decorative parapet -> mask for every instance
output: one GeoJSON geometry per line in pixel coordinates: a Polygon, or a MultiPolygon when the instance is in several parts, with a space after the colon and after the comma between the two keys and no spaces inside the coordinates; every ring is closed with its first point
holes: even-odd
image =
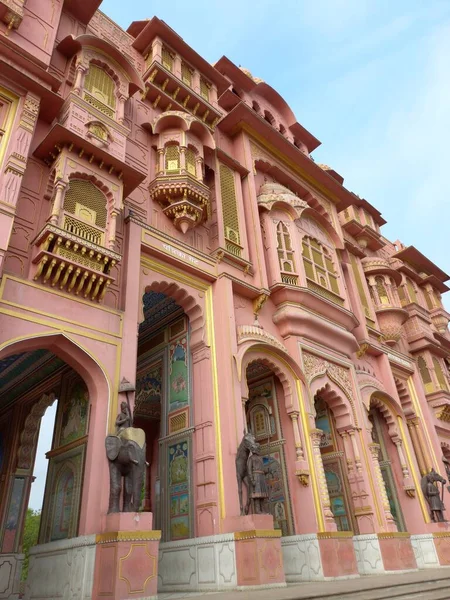
{"type": "Polygon", "coordinates": [[[108,273],[121,259],[121,255],[71,233],[52,224],[47,224],[33,242],[38,251],[32,262],[36,265],[34,280],[39,280],[43,283],[59,289],[101,303],[108,288],[115,279],[108,273]]]}
{"type": "Polygon", "coordinates": [[[152,199],[158,201],[162,208],[164,213],[172,220],[176,228],[180,230],[184,233],[199,224],[207,218],[209,211],[210,191],[208,187],[187,173],[178,175],[164,175],[156,177],[150,184],[148,189],[152,199]]]}
{"type": "Polygon", "coordinates": [[[287,349],[277,338],[260,327],[253,325],[242,325],[237,327],[238,343],[239,345],[247,341],[256,341],[263,342],[270,345],[274,346],[280,350],[287,353],[287,349]]]}
{"type": "Polygon", "coordinates": [[[0,20],[4,22],[7,26],[6,36],[13,29],[18,29],[22,21],[24,15],[23,8],[24,4],[24,0],[0,0],[0,20]]]}

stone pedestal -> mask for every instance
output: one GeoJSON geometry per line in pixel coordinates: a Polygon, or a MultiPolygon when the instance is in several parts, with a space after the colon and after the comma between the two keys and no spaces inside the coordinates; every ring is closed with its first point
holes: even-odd
{"type": "Polygon", "coordinates": [[[323,572],[324,577],[345,577],[349,578],[359,576],[358,568],[353,541],[353,535],[351,532],[331,531],[329,532],[319,532],[317,535],[319,543],[323,572]]]}
{"type": "Polygon", "coordinates": [[[395,532],[378,533],[379,543],[385,571],[406,570],[412,570],[417,569],[417,564],[409,533],[395,532]]]}
{"type": "Polygon", "coordinates": [[[15,600],[19,598],[19,588],[21,571],[24,555],[16,553],[17,554],[4,554],[0,555],[0,599],[10,599],[15,600]]]}
{"type": "Polygon", "coordinates": [[[273,515],[249,515],[247,516],[230,518],[226,520],[226,528],[232,528],[234,532],[237,576],[237,586],[246,588],[255,586],[278,587],[286,585],[283,564],[281,545],[281,531],[273,528],[273,515]]]}
{"type": "Polygon", "coordinates": [[[152,530],[152,513],[114,513],[106,516],[103,522],[103,533],[96,535],[96,554],[93,597],[109,598],[113,600],[124,600],[129,598],[142,599],[157,598],[158,551],[161,532],[152,530]]]}

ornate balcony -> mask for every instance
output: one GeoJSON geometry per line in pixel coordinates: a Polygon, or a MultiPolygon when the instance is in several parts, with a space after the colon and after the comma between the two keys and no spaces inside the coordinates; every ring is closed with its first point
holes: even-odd
{"type": "Polygon", "coordinates": [[[66,215],[65,226],[69,231],[52,224],[46,224],[34,241],[37,252],[33,259],[36,269],[33,279],[93,301],[101,302],[108,288],[114,280],[110,273],[111,268],[121,260],[121,255],[99,245],[103,240],[101,231],[93,227],[86,228],[86,224],[73,218],[68,223],[66,215]]]}
{"type": "Polygon", "coordinates": [[[339,215],[342,215],[342,227],[356,239],[359,245],[363,248],[368,248],[375,251],[385,246],[380,232],[370,223],[363,223],[361,217],[358,207],[350,206],[339,215]]]}
{"type": "Polygon", "coordinates": [[[161,205],[163,211],[173,222],[176,228],[185,233],[202,222],[208,217],[210,202],[210,192],[209,188],[187,172],[186,173],[163,175],[159,175],[150,183],[149,188],[150,197],[161,205]]]}
{"type": "Polygon", "coordinates": [[[448,324],[450,320],[450,315],[444,308],[438,307],[440,308],[433,309],[430,313],[431,319],[433,324],[439,333],[444,334],[447,332],[448,324]]]}
{"type": "Polygon", "coordinates": [[[391,346],[395,345],[399,340],[401,336],[402,325],[404,324],[408,317],[407,311],[399,307],[385,305],[387,306],[379,306],[375,308],[378,320],[380,332],[381,332],[380,341],[391,346]]]}

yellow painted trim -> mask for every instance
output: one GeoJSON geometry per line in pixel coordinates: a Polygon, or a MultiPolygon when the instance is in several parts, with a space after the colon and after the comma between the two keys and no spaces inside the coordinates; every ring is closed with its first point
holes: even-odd
{"type": "Polygon", "coordinates": [[[293,373],[296,383],[299,407],[304,435],[305,444],[311,476],[311,482],[314,502],[317,518],[319,532],[325,532],[325,527],[322,506],[320,500],[319,488],[318,484],[312,447],[310,436],[310,431],[308,419],[304,405],[301,387],[301,382],[293,373]]]}
{"type": "MultiPolygon", "coordinates": [[[[46,320],[36,318],[32,316],[28,316],[25,314],[11,310],[4,309],[0,307],[0,315],[5,315],[42,325],[46,327],[53,328],[54,331],[50,334],[45,334],[48,335],[55,334],[55,332],[61,333],[65,333],[65,332],[74,334],[99,341],[115,346],[120,345],[120,341],[112,339],[108,339],[103,337],[94,335],[86,331],[69,327],[64,327],[46,320]]],[[[25,306],[22,310],[27,310],[25,306]]]]}
{"type": "MultiPolygon", "coordinates": [[[[59,321],[73,325],[83,330],[88,329],[108,335],[113,337],[122,338],[123,332],[123,313],[119,311],[91,303],[86,301],[42,286],[20,278],[5,274],[0,283],[0,302],[6,305],[50,318],[59,321]],[[113,333],[108,330],[102,330],[86,324],[59,316],[54,314],[35,309],[31,307],[13,302],[3,299],[4,291],[7,279],[24,285],[62,297],[70,301],[81,303],[91,308],[95,308],[118,317],[119,321],[119,333],[113,333]]],[[[39,322],[37,319],[35,322],[39,322]]]]}
{"type": "Polygon", "coordinates": [[[139,530],[137,531],[127,531],[109,532],[98,534],[97,533],[95,543],[97,544],[117,542],[137,541],[160,540],[161,536],[161,530],[151,530],[143,531],[139,530]]]}
{"type": "Polygon", "coordinates": [[[259,538],[280,538],[282,534],[281,530],[275,529],[277,530],[259,530],[255,529],[255,530],[242,531],[234,533],[234,538],[236,541],[243,540],[259,538]]]}
{"type": "Polygon", "coordinates": [[[6,151],[10,138],[13,126],[17,112],[19,97],[8,90],[0,86],[0,95],[12,102],[10,112],[7,119],[5,129],[5,133],[3,136],[1,145],[0,150],[0,168],[3,162],[6,151]]]}
{"type": "Polygon", "coordinates": [[[408,389],[413,402],[414,407],[417,415],[420,416],[423,425],[422,430],[424,431],[425,435],[431,455],[432,462],[434,462],[434,469],[439,473],[439,465],[434,449],[423,414],[421,405],[417,395],[417,393],[412,376],[409,376],[407,382],[408,389]]]}
{"type": "Polygon", "coordinates": [[[219,508],[221,519],[225,519],[225,505],[222,456],[221,428],[220,423],[220,414],[219,393],[217,373],[217,362],[215,341],[214,320],[212,293],[211,285],[206,292],[206,326],[208,333],[208,337],[211,349],[211,362],[213,390],[213,397],[215,424],[215,435],[217,452],[219,500],[219,508]]]}
{"type": "Polygon", "coordinates": [[[353,538],[355,532],[351,531],[323,531],[317,533],[317,538],[320,539],[346,539],[353,538]]]}
{"type": "Polygon", "coordinates": [[[119,386],[121,365],[122,353],[122,343],[117,345],[116,350],[115,371],[114,376],[113,391],[109,405],[108,432],[111,433],[115,433],[115,420],[119,412],[118,408],[119,398],[118,394],[119,386]]]}
{"type": "Polygon", "coordinates": [[[364,461],[366,465],[369,480],[369,484],[371,489],[372,494],[376,513],[379,526],[382,527],[383,525],[383,521],[380,509],[379,502],[381,499],[376,491],[371,468],[366,448],[361,429],[358,432],[360,440],[360,444],[364,457],[364,461]]]}
{"type": "Polygon", "coordinates": [[[378,539],[390,539],[397,538],[410,539],[411,535],[410,533],[406,532],[396,532],[390,531],[392,532],[381,532],[377,534],[378,539]]]}
{"type": "Polygon", "coordinates": [[[192,275],[189,275],[175,267],[169,266],[155,259],[141,256],[141,267],[151,269],[163,275],[168,275],[180,282],[191,286],[198,290],[205,291],[211,286],[199,278],[192,275]]]}
{"type": "Polygon", "coordinates": [[[407,438],[402,418],[398,415],[397,418],[402,438],[404,442],[404,447],[406,454],[409,470],[413,479],[416,490],[417,495],[421,508],[425,523],[430,523],[430,518],[428,510],[427,510],[420,483],[415,470],[410,447],[410,440],[407,438]]]}

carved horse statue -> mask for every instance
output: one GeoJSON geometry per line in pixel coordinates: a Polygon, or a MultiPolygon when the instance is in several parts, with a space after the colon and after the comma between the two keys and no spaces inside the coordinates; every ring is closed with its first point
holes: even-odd
{"type": "Polygon", "coordinates": [[[238,448],[235,463],[236,461],[236,474],[238,486],[238,490],[241,516],[247,515],[250,507],[251,499],[251,483],[248,472],[248,460],[250,452],[254,451],[258,446],[254,436],[251,432],[244,433],[244,435],[238,448]],[[247,502],[245,508],[243,504],[242,489],[242,483],[244,482],[247,489],[247,502]]]}

